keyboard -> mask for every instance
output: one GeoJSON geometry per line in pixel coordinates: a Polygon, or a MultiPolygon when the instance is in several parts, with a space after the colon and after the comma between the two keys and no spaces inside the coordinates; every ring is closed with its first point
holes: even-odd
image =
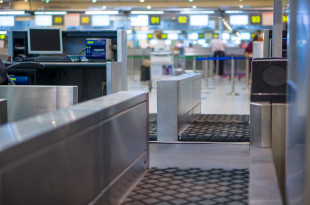
{"type": "Polygon", "coordinates": [[[72,62],[71,59],[68,58],[64,56],[39,56],[33,59],[35,60],[33,61],[38,62],[72,62]]]}

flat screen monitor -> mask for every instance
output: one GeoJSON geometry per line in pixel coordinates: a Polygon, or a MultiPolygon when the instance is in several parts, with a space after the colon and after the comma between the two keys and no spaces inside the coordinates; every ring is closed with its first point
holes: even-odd
{"type": "Polygon", "coordinates": [[[29,28],[27,32],[28,40],[28,53],[31,54],[63,54],[62,38],[62,34],[60,29],[56,28],[43,28],[45,29],[39,28],[29,28]]]}

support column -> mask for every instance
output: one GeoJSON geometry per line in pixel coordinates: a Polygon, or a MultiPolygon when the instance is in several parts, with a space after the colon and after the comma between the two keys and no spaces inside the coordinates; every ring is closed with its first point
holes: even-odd
{"type": "Polygon", "coordinates": [[[283,24],[282,20],[283,16],[283,0],[274,0],[273,15],[273,22],[272,41],[272,47],[273,45],[272,52],[272,57],[282,57],[282,30],[283,24]]]}

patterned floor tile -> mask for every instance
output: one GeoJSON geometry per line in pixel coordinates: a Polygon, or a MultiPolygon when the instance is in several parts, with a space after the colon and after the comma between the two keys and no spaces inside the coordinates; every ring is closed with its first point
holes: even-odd
{"type": "Polygon", "coordinates": [[[125,205],[153,204],[160,205],[173,204],[177,205],[188,204],[203,204],[201,205],[223,204],[242,205],[247,204],[248,198],[248,189],[249,173],[247,169],[235,169],[231,170],[219,169],[212,169],[206,170],[194,168],[190,169],[167,168],[163,169],[154,168],[149,170],[142,180],[128,196],[123,203],[125,205]],[[169,172],[169,176],[165,175],[169,172]]]}

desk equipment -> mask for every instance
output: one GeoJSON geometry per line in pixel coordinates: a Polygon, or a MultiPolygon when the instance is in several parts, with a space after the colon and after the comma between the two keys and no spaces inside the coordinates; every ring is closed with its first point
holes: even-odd
{"type": "Polygon", "coordinates": [[[35,60],[33,61],[38,62],[72,62],[71,59],[70,59],[65,56],[39,56],[33,59],[35,60]]]}
{"type": "Polygon", "coordinates": [[[112,59],[112,48],[111,39],[95,38],[87,38],[86,41],[86,58],[89,59],[112,59]]]}
{"type": "Polygon", "coordinates": [[[27,30],[28,42],[28,53],[31,54],[63,54],[62,35],[61,30],[56,28],[49,29],[35,28],[30,28],[27,30]]]}

